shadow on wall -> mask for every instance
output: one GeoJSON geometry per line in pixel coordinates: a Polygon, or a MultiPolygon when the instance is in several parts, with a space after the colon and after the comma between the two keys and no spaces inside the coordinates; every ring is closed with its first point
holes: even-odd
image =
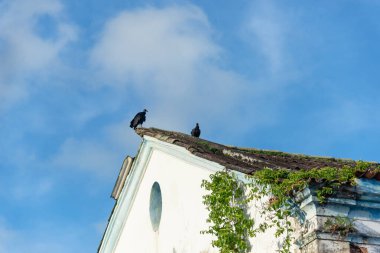
{"type": "Polygon", "coordinates": [[[352,244],[350,244],[350,253],[368,253],[368,252],[367,248],[363,247],[360,247],[356,245],[352,244]]]}

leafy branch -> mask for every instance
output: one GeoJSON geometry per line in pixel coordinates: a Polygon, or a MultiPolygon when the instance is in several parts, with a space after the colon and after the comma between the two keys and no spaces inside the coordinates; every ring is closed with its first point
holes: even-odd
{"type": "Polygon", "coordinates": [[[219,248],[221,253],[244,252],[248,252],[251,248],[249,241],[249,237],[254,237],[254,232],[253,228],[254,222],[247,213],[249,200],[245,196],[245,185],[235,177],[235,175],[227,171],[220,171],[210,176],[211,181],[203,180],[202,185],[206,190],[210,191],[210,194],[203,196],[203,202],[209,211],[209,217],[206,222],[213,224],[206,230],[200,232],[202,233],[211,234],[216,236],[216,240],[212,240],[212,245],[219,248]]]}
{"type": "MultiPolygon", "coordinates": [[[[319,202],[323,204],[343,186],[355,186],[356,173],[364,173],[372,164],[359,161],[354,167],[345,166],[341,168],[326,167],[317,169],[292,171],[285,169],[272,169],[266,168],[256,172],[251,176],[247,176],[248,182],[242,182],[230,171],[220,171],[210,175],[210,181],[202,180],[202,187],[210,192],[203,197],[203,202],[210,213],[207,221],[210,225],[208,229],[200,232],[214,235],[216,239],[212,241],[212,245],[219,248],[221,253],[240,252],[249,252],[251,248],[249,238],[255,237],[257,233],[263,233],[269,228],[276,227],[274,236],[283,238],[281,252],[289,253],[293,240],[292,235],[293,231],[291,219],[294,215],[294,208],[298,207],[294,197],[301,191],[312,186],[316,186],[316,192],[319,202]],[[248,207],[252,201],[261,201],[270,197],[265,206],[261,208],[261,215],[264,219],[263,223],[255,225],[254,219],[248,215],[248,207]]],[[[380,168],[375,168],[374,172],[379,172],[380,168]]]]}

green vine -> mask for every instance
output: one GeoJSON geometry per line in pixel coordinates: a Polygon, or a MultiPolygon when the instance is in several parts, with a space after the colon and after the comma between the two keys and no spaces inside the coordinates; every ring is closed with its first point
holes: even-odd
{"type": "Polygon", "coordinates": [[[220,171],[210,176],[211,181],[202,180],[202,187],[211,192],[212,193],[203,197],[204,201],[203,202],[209,211],[209,217],[206,222],[213,224],[206,230],[200,232],[203,233],[215,235],[217,239],[212,241],[212,245],[219,248],[222,253],[242,252],[242,253],[250,251],[249,237],[254,237],[253,221],[246,212],[249,200],[245,196],[245,185],[235,177],[235,175],[226,171],[220,171]]]}
{"type": "Polygon", "coordinates": [[[354,224],[354,220],[347,217],[339,216],[335,217],[332,217],[327,219],[323,225],[323,229],[333,234],[337,234],[340,236],[346,236],[350,233],[354,232],[355,230],[354,224]]]}
{"type": "MultiPolygon", "coordinates": [[[[293,231],[291,218],[295,216],[295,210],[298,206],[295,200],[296,194],[307,188],[314,188],[318,199],[321,204],[325,203],[329,197],[335,194],[343,186],[355,186],[356,173],[364,173],[372,164],[359,161],[355,167],[345,166],[341,168],[326,167],[317,169],[292,171],[285,169],[271,169],[267,168],[256,172],[251,176],[247,176],[247,182],[241,182],[231,171],[220,171],[210,175],[210,181],[202,180],[202,186],[210,193],[202,197],[209,212],[207,222],[211,224],[207,230],[200,232],[214,235],[216,239],[212,241],[212,245],[219,248],[221,253],[238,252],[248,252],[251,247],[249,240],[258,233],[264,232],[269,228],[275,227],[275,236],[283,238],[281,253],[289,253],[293,240],[292,235],[293,231]],[[264,199],[265,204],[260,209],[264,222],[255,226],[254,220],[247,213],[248,207],[252,202],[262,203],[264,199]]],[[[373,169],[378,172],[380,168],[373,169]]]]}
{"type": "Polygon", "coordinates": [[[273,170],[268,168],[258,171],[253,176],[255,182],[264,187],[267,187],[271,190],[268,190],[277,200],[278,205],[282,205],[287,200],[298,192],[310,186],[313,184],[318,186],[316,191],[318,199],[320,203],[325,203],[326,199],[337,191],[341,186],[346,185],[352,186],[356,184],[355,181],[357,172],[364,172],[371,164],[363,162],[358,162],[356,166],[354,167],[345,166],[341,168],[326,167],[317,169],[292,171],[284,169],[273,170]]]}

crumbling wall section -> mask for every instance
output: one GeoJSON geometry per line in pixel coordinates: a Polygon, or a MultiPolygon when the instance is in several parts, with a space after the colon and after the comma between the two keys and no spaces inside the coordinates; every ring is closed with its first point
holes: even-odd
{"type": "Polygon", "coordinates": [[[329,198],[326,204],[320,204],[315,195],[313,189],[305,191],[301,194],[300,198],[302,199],[300,207],[305,215],[305,219],[303,223],[301,222],[296,229],[296,243],[298,247],[294,252],[299,253],[380,253],[380,182],[375,180],[363,179],[359,179],[357,186],[343,189],[335,196],[329,198]]]}

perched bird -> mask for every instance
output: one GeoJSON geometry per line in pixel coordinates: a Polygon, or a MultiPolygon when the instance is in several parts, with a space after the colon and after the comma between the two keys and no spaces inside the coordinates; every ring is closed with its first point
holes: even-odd
{"type": "Polygon", "coordinates": [[[145,123],[146,117],[145,115],[147,111],[145,108],[143,112],[141,112],[137,113],[130,123],[130,127],[134,129],[137,129],[135,128],[139,125],[143,126],[142,125],[144,121],[145,123]]]}
{"type": "Polygon", "coordinates": [[[191,136],[195,137],[199,137],[201,133],[201,131],[199,127],[199,125],[197,122],[195,128],[193,128],[191,132],[191,136]]]}

